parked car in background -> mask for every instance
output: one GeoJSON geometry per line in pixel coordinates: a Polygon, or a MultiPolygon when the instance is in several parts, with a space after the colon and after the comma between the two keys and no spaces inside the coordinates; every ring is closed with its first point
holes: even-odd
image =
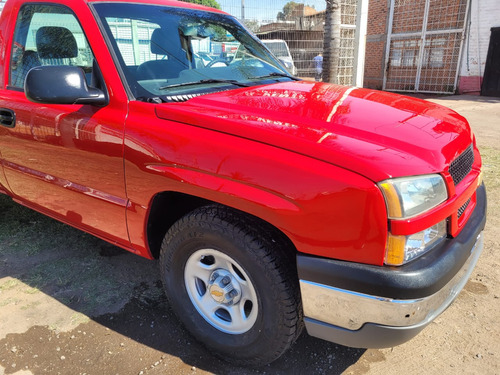
{"type": "Polygon", "coordinates": [[[267,40],[263,39],[265,40],[261,40],[266,47],[272,52],[292,75],[296,75],[297,71],[291,54],[288,45],[285,40],[273,39],[267,40]]]}

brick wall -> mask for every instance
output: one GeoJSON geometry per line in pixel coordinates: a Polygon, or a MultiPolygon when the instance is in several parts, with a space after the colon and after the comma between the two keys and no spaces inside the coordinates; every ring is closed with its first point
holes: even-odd
{"type": "Polygon", "coordinates": [[[390,0],[369,0],[368,17],[367,33],[366,42],[366,52],[364,76],[364,87],[381,89],[383,83],[385,55],[385,47],[387,36],[387,25],[389,13],[389,8],[390,0]]]}

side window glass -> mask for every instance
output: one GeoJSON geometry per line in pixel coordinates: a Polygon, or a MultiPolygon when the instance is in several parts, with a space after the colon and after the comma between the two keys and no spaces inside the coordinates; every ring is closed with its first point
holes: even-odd
{"type": "Polygon", "coordinates": [[[44,65],[68,65],[81,67],[86,72],[87,84],[91,84],[92,73],[94,58],[88,42],[78,21],[69,8],[58,5],[36,4],[29,4],[22,7],[18,16],[13,42],[13,48],[11,56],[10,73],[10,86],[23,88],[26,75],[31,68],[44,65]]]}

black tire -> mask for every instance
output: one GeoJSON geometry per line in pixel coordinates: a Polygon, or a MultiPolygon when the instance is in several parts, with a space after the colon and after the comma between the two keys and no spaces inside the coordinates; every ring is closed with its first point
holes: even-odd
{"type": "Polygon", "coordinates": [[[291,346],[302,330],[302,313],[294,251],[280,234],[258,220],[221,206],[206,206],[191,212],[174,224],[165,236],[161,249],[160,264],[163,284],[172,308],[187,329],[212,352],[225,360],[239,365],[260,366],[276,360],[291,346]]]}

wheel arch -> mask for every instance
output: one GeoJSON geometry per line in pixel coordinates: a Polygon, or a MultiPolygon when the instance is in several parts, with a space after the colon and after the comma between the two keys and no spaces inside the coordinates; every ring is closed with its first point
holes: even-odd
{"type": "Polygon", "coordinates": [[[161,244],[166,233],[173,224],[185,215],[202,206],[220,206],[233,211],[248,219],[249,222],[256,221],[267,231],[271,232],[285,242],[287,247],[295,254],[297,253],[296,247],[291,239],[281,230],[267,220],[240,209],[219,203],[211,200],[179,192],[171,191],[165,191],[155,195],[152,201],[148,216],[146,229],[147,233],[147,243],[151,254],[155,259],[159,259],[161,244]]]}

